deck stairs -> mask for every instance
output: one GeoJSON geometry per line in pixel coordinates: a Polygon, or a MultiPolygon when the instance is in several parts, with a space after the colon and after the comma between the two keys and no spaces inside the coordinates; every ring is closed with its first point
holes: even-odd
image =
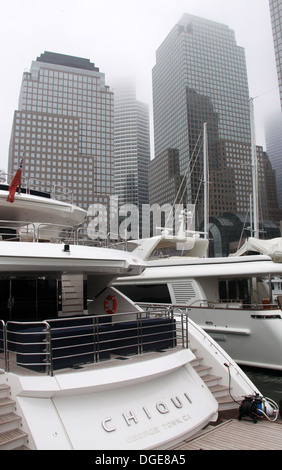
{"type": "MultiPolygon", "coordinates": [[[[230,394],[231,390],[228,384],[223,384],[222,382],[223,378],[221,376],[213,375],[212,372],[212,366],[206,365],[203,362],[204,359],[201,357],[197,357],[195,349],[193,351],[196,356],[194,360],[191,363],[194,369],[198,374],[204,382],[211,392],[217,401],[219,405],[219,411],[223,411],[233,409],[238,409],[238,401],[235,402],[230,394]]],[[[236,399],[240,401],[240,397],[233,397],[236,399]]]]}
{"type": "Polygon", "coordinates": [[[10,386],[2,382],[1,375],[5,376],[0,372],[0,450],[28,450],[28,434],[22,431],[21,427],[22,419],[20,416],[15,413],[16,409],[16,402],[10,398],[10,386]]]}
{"type": "Polygon", "coordinates": [[[83,314],[83,293],[82,278],[78,276],[66,275],[62,275],[62,314],[65,316],[71,315],[75,315],[75,314],[79,315],[83,314]]]}

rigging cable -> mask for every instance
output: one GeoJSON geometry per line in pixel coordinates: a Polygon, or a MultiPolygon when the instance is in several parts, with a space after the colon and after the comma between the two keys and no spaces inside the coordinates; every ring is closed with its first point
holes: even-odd
{"type": "MultiPolygon", "coordinates": [[[[187,168],[182,178],[182,180],[174,200],[173,204],[167,220],[170,220],[171,215],[173,210],[174,209],[183,185],[186,178],[186,184],[184,188],[183,189],[182,195],[179,201],[179,203],[184,200],[184,195],[188,185],[188,181],[187,177],[189,168],[190,170],[189,163],[193,158],[202,135],[202,132],[200,132],[192,154],[190,158],[188,163],[187,168]]],[[[199,156],[202,145],[201,145],[199,149],[195,159],[193,163],[192,168],[190,171],[191,176],[193,174],[194,168],[199,156]]]]}

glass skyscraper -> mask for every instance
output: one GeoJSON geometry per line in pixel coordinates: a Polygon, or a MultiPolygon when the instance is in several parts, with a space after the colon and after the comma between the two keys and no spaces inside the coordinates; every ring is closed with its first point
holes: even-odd
{"type": "MultiPolygon", "coordinates": [[[[244,50],[236,44],[234,31],[224,25],[185,14],[163,42],[156,53],[156,64],[153,70],[153,90],[155,141],[155,155],[159,154],[165,147],[173,147],[175,141],[180,151],[180,157],[184,166],[189,150],[187,143],[188,138],[187,119],[187,93],[192,93],[198,97],[199,101],[204,99],[218,116],[218,137],[221,139],[251,143],[249,108],[249,94],[245,56],[244,50]]],[[[205,103],[199,103],[203,107],[205,103]]]]}
{"type": "Polygon", "coordinates": [[[125,80],[124,82],[113,85],[114,97],[114,132],[115,180],[114,185],[115,193],[119,198],[120,204],[134,204],[141,208],[141,204],[149,204],[148,193],[148,166],[150,159],[150,140],[149,117],[149,109],[148,105],[136,99],[136,90],[134,82],[125,80]]]}
{"type": "Polygon", "coordinates": [[[266,146],[267,152],[271,161],[272,166],[275,171],[276,175],[277,187],[277,194],[280,208],[282,209],[282,115],[279,109],[276,112],[269,116],[265,121],[265,130],[266,146]]]}
{"type": "MultiPolygon", "coordinates": [[[[244,49],[237,45],[234,32],[226,25],[185,14],[166,37],[156,52],[156,63],[153,69],[153,100],[155,155],[157,159],[169,148],[178,150],[180,174],[187,176],[186,191],[184,202],[197,205],[199,224],[203,217],[203,196],[202,191],[203,169],[203,138],[203,123],[207,121],[209,165],[209,189],[210,197],[209,214],[216,217],[227,212],[250,213],[250,196],[252,192],[251,159],[251,126],[249,93],[246,62],[244,49]]],[[[268,218],[264,177],[260,171],[261,198],[264,202],[263,218],[268,218]]],[[[261,148],[257,150],[259,160],[263,152],[261,148]]]]}
{"type": "Polygon", "coordinates": [[[149,114],[149,105],[136,99],[136,89],[134,80],[126,79],[121,82],[113,84],[114,98],[114,151],[115,171],[114,192],[118,199],[119,206],[127,204],[136,206],[138,209],[138,219],[133,222],[135,227],[139,227],[139,233],[142,229],[142,208],[143,204],[149,204],[148,187],[148,167],[150,159],[150,137],[149,114]]]}
{"type": "Polygon", "coordinates": [[[49,52],[45,52],[33,62],[29,73],[24,71],[19,101],[19,108],[15,113],[10,144],[8,172],[13,173],[18,166],[20,158],[24,158],[23,175],[28,179],[45,180],[72,190],[74,203],[87,210],[90,205],[98,203],[106,204],[114,189],[114,152],[113,137],[114,115],[113,94],[105,83],[105,75],[92,63],[86,59],[49,52]]]}
{"type": "Polygon", "coordinates": [[[281,106],[282,108],[282,4],[281,0],[269,0],[270,11],[272,27],[275,55],[279,86],[280,98],[281,106]]]}

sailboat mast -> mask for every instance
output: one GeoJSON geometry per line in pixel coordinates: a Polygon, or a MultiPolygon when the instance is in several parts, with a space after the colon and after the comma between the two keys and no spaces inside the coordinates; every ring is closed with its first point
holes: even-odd
{"type": "Polygon", "coordinates": [[[209,173],[208,152],[208,143],[207,128],[207,124],[205,121],[203,130],[204,136],[203,142],[204,158],[204,238],[208,240],[208,236],[209,230],[208,232],[209,216],[209,190],[208,185],[209,173]]]}
{"type": "Polygon", "coordinates": [[[253,97],[250,100],[250,106],[251,128],[251,136],[252,158],[252,184],[253,198],[252,196],[253,202],[253,221],[254,225],[253,234],[254,238],[259,238],[259,220],[258,197],[258,168],[257,161],[256,138],[255,125],[254,112],[254,108],[253,97]]]}

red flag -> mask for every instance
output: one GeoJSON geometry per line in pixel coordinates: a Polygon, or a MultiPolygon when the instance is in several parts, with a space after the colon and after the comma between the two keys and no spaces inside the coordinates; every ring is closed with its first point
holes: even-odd
{"type": "Polygon", "coordinates": [[[12,203],[14,202],[14,198],[17,187],[20,186],[21,180],[22,167],[23,159],[21,159],[20,164],[17,170],[9,187],[9,194],[7,198],[7,201],[12,203]]]}

